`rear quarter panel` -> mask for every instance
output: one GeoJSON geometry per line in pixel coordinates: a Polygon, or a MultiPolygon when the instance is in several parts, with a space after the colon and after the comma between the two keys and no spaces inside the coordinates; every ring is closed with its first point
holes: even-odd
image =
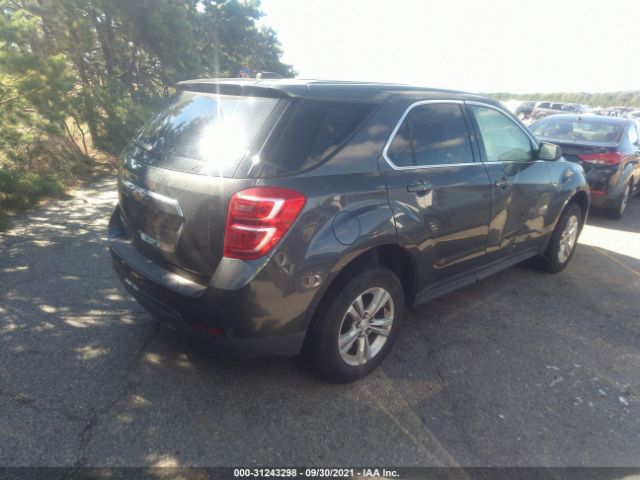
{"type": "Polygon", "coordinates": [[[244,304],[235,306],[239,315],[253,319],[252,334],[268,335],[273,332],[284,333],[300,332],[308,327],[314,311],[331,283],[345,266],[362,253],[377,246],[396,243],[396,231],[385,185],[377,166],[377,159],[393,127],[385,119],[385,114],[379,107],[346,144],[331,158],[317,168],[291,176],[258,180],[257,185],[277,186],[299,191],[305,195],[306,203],[302,212],[282,241],[267,258],[244,263],[248,268],[235,264],[223,265],[223,273],[214,275],[210,285],[226,296],[230,290],[237,290],[240,298],[248,299],[244,304]]]}

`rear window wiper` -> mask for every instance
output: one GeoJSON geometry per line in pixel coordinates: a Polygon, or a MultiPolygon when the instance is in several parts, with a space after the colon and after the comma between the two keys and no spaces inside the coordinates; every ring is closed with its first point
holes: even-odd
{"type": "Polygon", "coordinates": [[[147,152],[151,152],[153,150],[153,146],[149,144],[139,140],[135,139],[133,139],[132,142],[139,147],[143,149],[147,152]]]}

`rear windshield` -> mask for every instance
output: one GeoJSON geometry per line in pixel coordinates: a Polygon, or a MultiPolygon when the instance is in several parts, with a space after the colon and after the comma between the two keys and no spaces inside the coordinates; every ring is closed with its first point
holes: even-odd
{"type": "Polygon", "coordinates": [[[268,177],[284,175],[309,169],[317,165],[337,151],[344,142],[356,131],[376,105],[371,103],[302,99],[293,101],[270,136],[251,169],[251,177],[268,177]]]}
{"type": "Polygon", "coordinates": [[[184,91],[178,94],[169,106],[144,126],[134,141],[132,147],[135,158],[143,162],[165,168],[192,173],[227,176],[231,176],[279,100],[271,98],[223,95],[184,91]]]}
{"type": "Polygon", "coordinates": [[[551,138],[578,141],[603,142],[613,142],[618,140],[622,130],[622,125],[618,124],[603,123],[602,121],[591,121],[583,117],[581,120],[566,119],[553,117],[550,117],[537,122],[530,127],[531,131],[537,136],[551,138]]]}

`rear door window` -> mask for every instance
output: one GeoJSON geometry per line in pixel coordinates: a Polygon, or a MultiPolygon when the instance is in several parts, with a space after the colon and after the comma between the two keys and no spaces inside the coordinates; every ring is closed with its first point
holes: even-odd
{"type": "Polygon", "coordinates": [[[397,132],[386,153],[387,156],[394,165],[403,167],[416,165],[415,164],[411,142],[411,135],[410,137],[408,122],[403,121],[397,132]]]}
{"type": "Polygon", "coordinates": [[[126,154],[132,154],[138,161],[165,168],[192,173],[227,176],[232,176],[237,166],[251,145],[254,139],[277,104],[278,100],[273,98],[223,95],[186,91],[178,93],[169,106],[143,127],[126,154]]]}
{"type": "Polygon", "coordinates": [[[464,119],[463,113],[460,105],[452,103],[418,105],[410,110],[389,146],[386,152],[387,157],[396,167],[419,167],[467,163],[473,162],[473,157],[469,135],[464,119]]]}

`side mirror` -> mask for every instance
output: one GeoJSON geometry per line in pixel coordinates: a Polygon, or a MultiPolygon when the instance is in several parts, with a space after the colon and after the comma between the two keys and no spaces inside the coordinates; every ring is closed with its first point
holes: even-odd
{"type": "Polygon", "coordinates": [[[561,148],[557,145],[545,142],[541,142],[540,147],[538,153],[538,158],[545,160],[555,161],[561,158],[562,154],[561,148]]]}

